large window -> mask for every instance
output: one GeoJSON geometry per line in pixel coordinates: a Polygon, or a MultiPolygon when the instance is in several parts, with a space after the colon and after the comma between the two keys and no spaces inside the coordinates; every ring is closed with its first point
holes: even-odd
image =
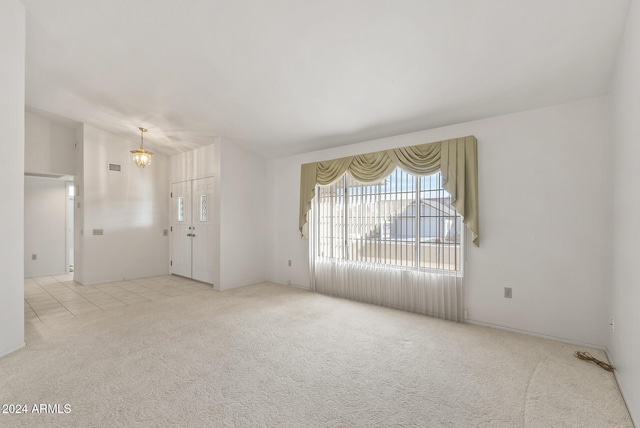
{"type": "Polygon", "coordinates": [[[321,258],[329,258],[424,270],[461,271],[462,218],[451,204],[450,195],[443,189],[441,173],[428,176],[416,177],[397,168],[389,177],[375,184],[361,184],[346,174],[331,185],[318,187],[316,193],[315,219],[317,228],[316,255],[321,258]]]}

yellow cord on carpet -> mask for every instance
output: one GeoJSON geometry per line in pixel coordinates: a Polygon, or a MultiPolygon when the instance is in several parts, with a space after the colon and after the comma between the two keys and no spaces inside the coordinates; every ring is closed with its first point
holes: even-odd
{"type": "Polygon", "coordinates": [[[576,351],[574,354],[577,358],[588,361],[592,362],[598,365],[602,368],[610,372],[614,372],[615,368],[614,366],[602,361],[597,359],[590,354],[590,353],[582,351],[576,351]]]}

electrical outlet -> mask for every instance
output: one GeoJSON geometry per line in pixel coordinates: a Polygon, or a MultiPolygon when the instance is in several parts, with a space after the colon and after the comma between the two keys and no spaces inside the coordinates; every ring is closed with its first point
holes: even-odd
{"type": "Polygon", "coordinates": [[[609,323],[611,331],[613,334],[615,331],[615,321],[614,317],[611,317],[610,319],[610,323],[609,323]]]}
{"type": "Polygon", "coordinates": [[[32,254],[32,260],[37,260],[37,254],[32,254]]]}
{"type": "Polygon", "coordinates": [[[163,236],[168,236],[168,231],[167,229],[163,229],[163,236]]]}
{"type": "Polygon", "coordinates": [[[512,298],[512,288],[510,287],[505,287],[504,290],[504,297],[507,298],[512,298]]]}
{"type": "Polygon", "coordinates": [[[97,235],[102,236],[104,233],[103,229],[93,229],[93,235],[97,235]]]}

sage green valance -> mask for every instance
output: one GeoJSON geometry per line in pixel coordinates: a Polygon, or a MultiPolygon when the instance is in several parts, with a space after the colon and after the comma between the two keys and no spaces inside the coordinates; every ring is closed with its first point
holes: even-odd
{"type": "Polygon", "coordinates": [[[308,237],[308,215],[317,185],[327,185],[337,180],[346,172],[359,181],[365,183],[376,182],[388,176],[398,166],[407,172],[419,176],[430,175],[440,171],[443,178],[443,187],[451,196],[452,203],[473,235],[473,244],[479,247],[478,214],[477,153],[477,139],[473,136],[465,137],[406,147],[302,165],[301,170],[300,208],[299,228],[303,238],[308,237]]]}

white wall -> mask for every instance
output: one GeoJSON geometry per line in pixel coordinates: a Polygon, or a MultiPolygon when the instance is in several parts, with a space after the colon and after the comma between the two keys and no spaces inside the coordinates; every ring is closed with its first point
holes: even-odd
{"type": "Polygon", "coordinates": [[[29,277],[47,275],[62,274],[66,273],[66,212],[68,200],[66,182],[62,180],[26,176],[24,180],[24,276],[29,277]],[[37,255],[36,260],[32,260],[33,253],[37,255]]]}
{"type": "Polygon", "coordinates": [[[212,144],[189,151],[178,154],[170,157],[170,182],[174,183],[213,176],[218,178],[220,174],[220,139],[216,138],[212,144]]]}
{"type": "Polygon", "coordinates": [[[298,230],[300,165],[304,163],[469,135],[477,136],[479,155],[480,249],[467,245],[465,288],[465,303],[470,321],[603,346],[606,342],[609,271],[611,226],[610,130],[606,99],[599,98],[529,111],[274,160],[269,163],[269,244],[271,259],[270,280],[286,284],[289,279],[296,285],[308,287],[308,241],[301,239],[298,230]],[[513,299],[504,299],[503,287],[513,287],[513,299]],[[287,266],[287,259],[292,259],[292,267],[287,266]]]}
{"type": "Polygon", "coordinates": [[[224,290],[265,281],[267,277],[266,216],[267,170],[265,159],[245,149],[233,140],[221,139],[221,176],[220,235],[221,243],[220,262],[221,268],[220,289],[224,290]]]}
{"type": "Polygon", "coordinates": [[[640,4],[636,1],[631,4],[624,37],[617,62],[612,94],[614,149],[614,203],[612,219],[614,226],[613,269],[612,303],[611,314],[614,318],[615,331],[610,333],[609,350],[616,369],[616,376],[630,412],[636,424],[640,423],[640,285],[640,253],[638,237],[640,233],[640,169],[637,164],[640,157],[640,143],[637,138],[640,134],[640,4]]]}
{"type": "Polygon", "coordinates": [[[16,0],[0,1],[0,56],[2,63],[0,70],[0,134],[2,138],[0,145],[0,181],[4,185],[3,197],[6,203],[5,209],[0,210],[0,279],[0,357],[24,346],[24,314],[23,243],[24,227],[23,223],[24,205],[24,120],[25,90],[25,12],[23,4],[16,0]]]}
{"type": "Polygon", "coordinates": [[[84,124],[83,129],[83,174],[80,186],[81,209],[76,209],[75,215],[82,218],[81,247],[77,247],[77,251],[82,253],[80,260],[76,259],[76,264],[83,263],[75,279],[86,285],[169,273],[169,236],[163,236],[163,229],[169,229],[169,166],[167,156],[155,153],[150,167],[138,168],[133,162],[129,151],[136,147],[135,138],[127,140],[103,130],[84,124]],[[121,164],[121,172],[108,172],[108,162],[121,164]],[[103,229],[104,236],[93,236],[93,229],[103,229]]]}
{"type": "Polygon", "coordinates": [[[26,111],[25,116],[25,172],[31,173],[73,175],[75,171],[75,159],[76,127],[57,122],[34,112],[26,111]]]}

